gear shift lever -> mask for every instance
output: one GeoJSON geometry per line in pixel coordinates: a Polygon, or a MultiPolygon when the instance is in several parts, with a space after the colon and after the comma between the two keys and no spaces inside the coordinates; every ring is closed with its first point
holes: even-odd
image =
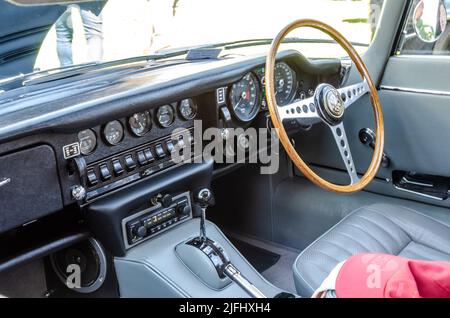
{"type": "Polygon", "coordinates": [[[210,206],[214,205],[215,202],[214,197],[210,189],[206,188],[204,188],[197,192],[195,196],[194,195],[194,200],[199,206],[201,210],[200,225],[200,235],[199,237],[202,242],[205,242],[207,237],[206,236],[206,229],[205,225],[206,215],[206,209],[210,206]]]}
{"type": "Polygon", "coordinates": [[[224,287],[224,279],[228,279],[234,282],[244,290],[252,297],[261,298],[265,298],[265,295],[241,274],[239,270],[231,263],[225,251],[219,243],[207,237],[206,232],[206,209],[210,206],[214,205],[215,201],[212,191],[207,188],[203,188],[194,194],[194,201],[201,210],[200,223],[200,236],[177,246],[176,251],[185,264],[199,277],[209,285],[214,285],[216,289],[220,289],[224,287]],[[208,269],[200,266],[209,265],[208,269]],[[215,271],[215,275],[211,275],[211,271],[215,271]],[[204,261],[198,261],[199,256],[204,261]]]}

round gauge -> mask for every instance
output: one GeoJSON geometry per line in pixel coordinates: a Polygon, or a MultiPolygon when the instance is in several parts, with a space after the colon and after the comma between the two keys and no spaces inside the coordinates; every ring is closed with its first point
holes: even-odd
{"type": "Polygon", "coordinates": [[[122,124],[117,120],[110,122],[106,124],[103,130],[103,135],[107,143],[114,146],[115,145],[119,144],[120,142],[123,138],[124,134],[124,130],[122,124]]]}
{"type": "Polygon", "coordinates": [[[284,62],[276,63],[275,72],[275,93],[278,106],[283,106],[289,104],[292,100],[294,96],[296,87],[295,86],[295,81],[296,79],[294,71],[284,62]]]}
{"type": "Polygon", "coordinates": [[[247,122],[255,118],[260,108],[259,101],[259,90],[258,79],[252,73],[248,73],[237,83],[233,84],[230,93],[230,99],[232,110],[237,118],[243,122],[247,122]]]}
{"type": "Polygon", "coordinates": [[[189,120],[194,119],[197,113],[197,107],[193,100],[191,99],[185,99],[181,101],[179,105],[179,111],[182,117],[186,120],[189,120]]]}
{"type": "Polygon", "coordinates": [[[148,132],[150,131],[152,125],[150,112],[149,111],[145,111],[145,112],[136,113],[131,116],[128,120],[129,125],[131,130],[133,134],[139,137],[143,136],[148,132]]]}
{"type": "Polygon", "coordinates": [[[299,95],[300,100],[302,100],[306,99],[306,95],[307,96],[305,91],[301,91],[300,90],[299,95]]]}
{"type": "Polygon", "coordinates": [[[157,120],[160,125],[165,128],[167,128],[171,126],[174,121],[175,117],[173,108],[169,105],[166,105],[159,107],[157,111],[157,120]]]}
{"type": "Polygon", "coordinates": [[[97,143],[95,132],[90,129],[85,130],[81,131],[78,134],[78,139],[80,146],[80,150],[83,155],[87,155],[93,152],[96,147],[97,143]]]}

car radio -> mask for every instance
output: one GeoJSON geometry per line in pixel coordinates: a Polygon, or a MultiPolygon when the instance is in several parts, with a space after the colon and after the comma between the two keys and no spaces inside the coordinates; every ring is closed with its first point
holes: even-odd
{"type": "Polygon", "coordinates": [[[156,235],[192,218],[192,211],[189,192],[186,192],[171,198],[170,203],[166,200],[150,208],[128,217],[122,220],[122,228],[124,241],[126,249],[128,249],[156,235]]]}

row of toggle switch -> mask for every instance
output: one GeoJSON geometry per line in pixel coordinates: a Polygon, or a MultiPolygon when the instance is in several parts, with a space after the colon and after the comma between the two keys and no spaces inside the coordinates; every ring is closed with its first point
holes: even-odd
{"type": "Polygon", "coordinates": [[[133,152],[125,154],[107,161],[88,168],[86,178],[87,176],[87,184],[89,188],[95,187],[102,182],[107,182],[115,177],[119,177],[126,173],[133,172],[136,168],[145,166],[159,160],[161,160],[169,156],[174,150],[174,146],[173,141],[169,140],[167,141],[158,143],[155,145],[151,145],[133,152]]]}

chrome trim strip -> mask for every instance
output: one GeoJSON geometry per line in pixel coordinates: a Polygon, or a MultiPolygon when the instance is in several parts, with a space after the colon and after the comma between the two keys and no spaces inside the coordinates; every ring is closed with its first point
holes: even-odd
{"type": "Polygon", "coordinates": [[[418,55],[410,54],[398,54],[400,55],[395,55],[390,58],[393,59],[418,59],[437,60],[448,60],[450,59],[450,55],[439,54],[429,55],[424,55],[416,54],[418,55]]]}
{"type": "Polygon", "coordinates": [[[403,87],[397,87],[393,86],[381,85],[380,88],[382,90],[389,90],[394,91],[405,92],[423,94],[441,96],[445,96],[450,97],[450,91],[429,90],[425,89],[419,89],[403,87]]]}
{"type": "Polygon", "coordinates": [[[400,191],[406,192],[412,194],[423,197],[430,199],[436,200],[439,201],[444,201],[444,199],[430,195],[425,194],[411,190],[402,188],[394,184],[394,188],[400,191]]]}

